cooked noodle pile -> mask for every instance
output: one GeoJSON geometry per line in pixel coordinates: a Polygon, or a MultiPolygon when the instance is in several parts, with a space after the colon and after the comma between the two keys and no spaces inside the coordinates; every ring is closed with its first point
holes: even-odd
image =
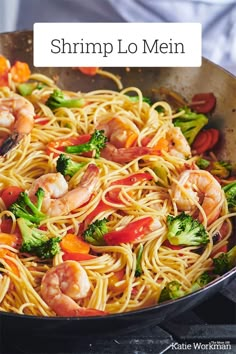
{"type": "MultiPolygon", "coordinates": [[[[167,228],[166,223],[167,215],[178,215],[180,211],[173,195],[173,187],[180,184],[179,178],[183,171],[192,169],[198,156],[187,156],[189,147],[180,144],[182,136],[174,136],[180,131],[174,130],[173,119],[182,113],[173,112],[171,106],[166,102],[157,102],[151,105],[143,101],[142,91],[135,87],[126,88],[119,92],[108,90],[99,90],[86,93],[64,92],[69,96],[83,98],[86,103],[80,108],[60,108],[54,111],[44,104],[56,86],[52,80],[42,75],[34,74],[31,79],[45,83],[44,87],[33,92],[28,98],[34,105],[36,114],[33,130],[21,140],[19,144],[0,160],[0,189],[10,186],[17,186],[27,191],[39,176],[56,172],[56,162],[61,151],[54,147],[48,152],[47,148],[49,143],[60,138],[64,139],[79,135],[92,134],[102,121],[118,117],[133,122],[140,133],[135,146],[141,146],[147,137],[151,137],[148,142],[148,147],[154,147],[161,141],[168,141],[168,145],[156,154],[146,154],[136,157],[128,162],[116,162],[101,156],[97,158],[78,154],[67,154],[73,161],[86,163],[74,176],[68,179],[69,190],[73,190],[79,183],[89,164],[94,163],[99,169],[99,182],[89,201],[67,215],[48,217],[40,223],[40,228],[47,230],[51,237],[63,237],[69,233],[80,234],[80,226],[86,218],[97,206],[101,200],[111,207],[95,216],[91,222],[107,218],[108,231],[121,229],[134,221],[147,217],[153,217],[153,222],[148,232],[131,243],[122,243],[112,246],[108,245],[98,246],[90,245],[94,258],[80,262],[87,274],[92,288],[86,297],[77,301],[80,307],[102,310],[112,314],[136,310],[157,304],[161,291],[166,284],[174,280],[182,284],[182,289],[187,293],[196,279],[204,272],[212,269],[212,254],[217,254],[217,250],[226,244],[231,232],[231,227],[225,197],[221,203],[221,214],[208,226],[207,218],[200,202],[189,196],[195,206],[187,213],[194,216],[201,212],[203,223],[209,234],[210,242],[200,250],[197,246],[170,247],[166,241],[167,228]],[[107,198],[109,192],[118,188],[113,182],[137,173],[149,173],[152,178],[129,185],[119,185],[119,203],[107,198]],[[220,230],[223,224],[228,234],[219,242],[214,245],[212,237],[220,230]],[[143,245],[141,264],[142,271],[140,276],[135,275],[139,245],[143,245]],[[157,163],[166,171],[167,179],[163,180],[153,171],[157,163]],[[133,102],[129,96],[139,96],[137,101],[133,102]],[[162,113],[157,112],[156,107],[163,107],[162,113]]],[[[4,311],[37,316],[56,316],[55,312],[42,300],[40,287],[43,276],[50,268],[63,262],[63,250],[51,260],[44,260],[32,255],[20,252],[18,248],[2,245],[1,249],[7,249],[14,253],[0,258],[0,310],[4,311]]],[[[0,197],[0,216],[2,220],[10,218],[12,222],[12,234],[16,229],[16,218],[5,206],[3,201],[0,197]]],[[[10,97],[12,93],[9,88],[0,89],[0,97],[10,97]]]]}

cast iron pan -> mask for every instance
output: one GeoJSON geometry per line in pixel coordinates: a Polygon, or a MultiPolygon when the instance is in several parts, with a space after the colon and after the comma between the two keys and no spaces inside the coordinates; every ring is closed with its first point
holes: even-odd
{"type": "MultiPolygon", "coordinates": [[[[201,68],[131,68],[129,72],[122,68],[106,68],[110,71],[120,76],[125,87],[132,86],[139,87],[146,96],[153,97],[153,88],[163,86],[173,89],[182,94],[186,99],[190,99],[197,92],[214,92],[217,98],[217,105],[214,113],[210,119],[210,123],[221,130],[221,140],[218,147],[217,156],[222,159],[230,160],[236,162],[235,150],[236,146],[236,78],[208,60],[204,59],[201,68]]],[[[11,334],[15,332],[25,334],[38,334],[67,335],[71,336],[109,334],[113,335],[161,323],[166,320],[197,305],[219,291],[231,281],[236,274],[235,268],[211,283],[206,287],[182,298],[137,311],[94,318],[48,318],[29,316],[0,312],[0,320],[5,329],[9,328],[11,334]]],[[[32,63],[33,49],[32,32],[19,32],[0,34],[0,53],[6,56],[12,63],[16,60],[26,61],[33,70],[47,75],[51,77],[58,76],[58,86],[66,89],[84,92],[103,88],[117,90],[115,84],[109,79],[97,76],[91,78],[69,68],[34,68],[32,63]]]]}

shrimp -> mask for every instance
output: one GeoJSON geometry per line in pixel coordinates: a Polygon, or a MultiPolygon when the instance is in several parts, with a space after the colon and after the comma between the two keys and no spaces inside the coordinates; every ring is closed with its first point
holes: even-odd
{"type": "Polygon", "coordinates": [[[117,148],[113,145],[109,143],[107,143],[105,148],[101,151],[101,157],[105,158],[105,159],[113,161],[119,163],[127,163],[135,159],[144,155],[153,154],[157,155],[159,153],[160,155],[160,152],[158,152],[154,149],[148,147],[138,146],[134,146],[127,148],[117,148]]]}
{"type": "MultiPolygon", "coordinates": [[[[176,203],[179,210],[184,211],[194,211],[195,207],[195,202],[200,203],[206,215],[207,219],[207,224],[209,225],[219,217],[224,199],[223,193],[220,185],[216,179],[207,171],[199,170],[187,170],[182,172],[179,179],[178,184],[175,184],[173,188],[173,199],[176,203]]],[[[198,216],[199,221],[202,222],[204,217],[200,214],[198,216]]]]}
{"type": "Polygon", "coordinates": [[[191,149],[189,145],[180,128],[178,127],[171,127],[173,128],[169,129],[166,135],[166,138],[169,142],[169,151],[170,155],[181,158],[185,159],[191,156],[191,149]]]}
{"type": "Polygon", "coordinates": [[[101,152],[101,156],[106,159],[114,162],[121,163],[127,163],[135,159],[144,155],[151,154],[157,154],[157,151],[154,151],[154,149],[149,147],[133,146],[140,132],[136,125],[131,121],[127,118],[115,117],[103,119],[95,129],[103,130],[109,141],[106,146],[101,152]]]}
{"type": "Polygon", "coordinates": [[[64,177],[61,173],[50,173],[42,176],[35,180],[32,185],[28,192],[30,197],[32,201],[35,201],[35,193],[40,187],[44,190],[45,194],[42,204],[41,211],[48,215],[52,217],[62,215],[67,215],[73,210],[79,207],[85,203],[89,200],[98,182],[98,178],[99,170],[97,166],[91,163],[87,168],[80,182],[77,187],[72,190],[68,191],[68,186],[67,182],[64,177]]]}
{"type": "Polygon", "coordinates": [[[105,119],[104,119],[100,122],[96,128],[96,129],[100,130],[104,130],[104,133],[108,139],[108,141],[112,144],[117,148],[127,148],[133,145],[134,142],[136,141],[139,134],[140,133],[138,128],[137,127],[132,121],[127,118],[121,117],[109,117],[105,119]]]}
{"type": "Polygon", "coordinates": [[[6,128],[10,130],[11,134],[7,137],[5,133],[0,134],[0,144],[1,142],[0,151],[0,155],[3,156],[15,146],[24,136],[29,134],[32,130],[34,125],[34,116],[35,114],[34,107],[31,102],[24,98],[14,93],[14,96],[10,98],[0,98],[0,127],[6,128]]]}
{"type": "Polygon", "coordinates": [[[46,272],[42,279],[41,286],[41,294],[43,299],[52,310],[59,316],[65,317],[94,316],[98,316],[105,315],[105,312],[100,310],[83,308],[78,305],[76,301],[86,297],[88,294],[91,286],[86,272],[78,262],[74,261],[66,261],[50,269],[46,272]]]}

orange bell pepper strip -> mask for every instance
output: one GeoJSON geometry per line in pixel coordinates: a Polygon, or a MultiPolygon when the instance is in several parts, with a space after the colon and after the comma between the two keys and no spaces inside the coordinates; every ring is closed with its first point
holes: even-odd
{"type": "Polygon", "coordinates": [[[11,270],[15,275],[19,277],[20,275],[19,270],[16,264],[10,260],[5,257],[8,256],[9,256],[13,258],[17,258],[17,255],[9,250],[8,249],[0,248],[0,264],[1,262],[1,258],[8,264],[11,269],[11,270]]]}

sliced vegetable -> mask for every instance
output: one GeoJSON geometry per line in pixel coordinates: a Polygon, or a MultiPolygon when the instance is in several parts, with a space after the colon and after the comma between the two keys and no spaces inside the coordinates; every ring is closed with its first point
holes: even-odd
{"type": "Polygon", "coordinates": [[[179,127],[190,145],[192,145],[193,142],[198,134],[201,130],[208,122],[208,118],[203,114],[199,114],[195,112],[192,112],[189,108],[185,107],[182,110],[184,109],[184,114],[178,117],[176,117],[173,121],[174,126],[179,127]]]}
{"type": "Polygon", "coordinates": [[[16,259],[17,257],[17,255],[9,250],[8,249],[0,248],[0,264],[1,262],[1,257],[6,262],[11,269],[11,270],[18,278],[20,275],[19,270],[17,266],[14,262],[7,258],[5,257],[11,257],[16,259]]]}
{"type": "Polygon", "coordinates": [[[33,82],[29,82],[31,83],[22,83],[18,85],[16,87],[19,94],[23,96],[27,96],[31,95],[34,90],[37,89],[42,89],[45,85],[41,84],[43,83],[33,82]]]}
{"type": "Polygon", "coordinates": [[[46,152],[49,156],[52,152],[54,153],[54,157],[58,156],[60,154],[56,154],[53,150],[58,150],[65,153],[66,147],[71,146],[80,145],[86,143],[90,140],[91,136],[90,134],[85,134],[85,135],[70,137],[68,138],[55,140],[48,143],[46,148],[46,152]]]}
{"type": "Polygon", "coordinates": [[[192,104],[190,104],[196,112],[201,113],[208,113],[212,111],[215,107],[216,103],[216,98],[213,93],[198,93],[200,94],[195,94],[192,98],[192,104]]]}
{"type": "Polygon", "coordinates": [[[95,158],[101,157],[100,156],[100,150],[102,150],[105,146],[107,141],[107,137],[104,135],[104,131],[102,130],[95,130],[93,134],[91,136],[89,141],[83,144],[80,144],[66,147],[65,151],[68,153],[73,153],[80,154],[86,152],[95,151],[95,158]]]}
{"type": "Polygon", "coordinates": [[[194,151],[198,154],[201,154],[211,149],[215,146],[219,139],[219,130],[218,130],[214,128],[209,128],[211,129],[202,130],[197,136],[194,141],[192,145],[192,150],[196,150],[194,151]]]}
{"type": "Polygon", "coordinates": [[[101,200],[95,209],[89,214],[87,216],[84,221],[84,227],[87,228],[87,225],[91,224],[91,223],[95,217],[99,215],[101,213],[105,211],[113,209],[110,205],[106,204],[101,200]]]}
{"type": "Polygon", "coordinates": [[[144,236],[149,230],[150,226],[153,222],[153,218],[151,217],[146,217],[133,222],[132,222],[122,229],[117,231],[112,231],[104,235],[104,239],[108,245],[118,245],[121,243],[127,243],[132,242],[139,238],[140,237],[144,236]]]}
{"type": "Polygon", "coordinates": [[[17,235],[16,234],[12,234],[1,232],[0,233],[0,245],[3,244],[3,245],[7,245],[11,247],[16,247],[19,242],[19,239],[17,235]]]}
{"type": "Polygon", "coordinates": [[[86,242],[79,236],[75,234],[69,233],[63,237],[60,243],[61,248],[64,252],[72,254],[80,253],[81,254],[88,254],[90,250],[90,245],[86,242]]]}
{"type": "Polygon", "coordinates": [[[8,78],[8,74],[10,66],[9,62],[8,61],[4,56],[0,55],[0,87],[4,86],[8,86],[9,84],[8,78]]]}
{"type": "MultiPolygon", "coordinates": [[[[152,180],[154,178],[148,173],[136,173],[122,179],[117,180],[111,183],[110,186],[116,185],[120,185],[127,186],[133,185],[136,183],[152,180]]],[[[109,198],[107,199],[115,203],[120,203],[121,201],[119,197],[119,194],[121,190],[121,188],[115,188],[110,191],[107,194],[109,198]]]]}
{"type": "Polygon", "coordinates": [[[9,208],[11,204],[15,203],[18,198],[20,194],[20,193],[24,191],[23,189],[17,186],[11,186],[4,188],[1,192],[1,197],[7,209],[9,208]]]}
{"type": "Polygon", "coordinates": [[[55,89],[51,95],[49,97],[45,104],[52,110],[54,110],[62,107],[73,108],[79,108],[83,106],[84,106],[85,103],[83,98],[67,98],[61,90],[57,89],[55,89]]]}
{"type": "Polygon", "coordinates": [[[27,63],[19,61],[16,61],[14,65],[10,68],[10,72],[12,76],[13,81],[21,83],[22,82],[26,82],[29,78],[31,74],[31,73],[30,69],[27,63]]]}
{"type": "Polygon", "coordinates": [[[201,169],[205,169],[210,165],[210,161],[207,160],[202,158],[199,158],[196,163],[199,168],[201,169]]]}
{"type": "Polygon", "coordinates": [[[210,170],[211,174],[213,174],[213,175],[223,179],[227,178],[230,176],[232,169],[232,164],[228,162],[224,161],[215,161],[213,162],[212,162],[210,170]]]}
{"type": "Polygon", "coordinates": [[[106,218],[101,219],[103,220],[97,220],[88,226],[88,228],[84,231],[82,235],[85,241],[93,245],[99,246],[104,245],[105,245],[104,238],[103,239],[104,234],[106,234],[108,230],[106,225],[108,221],[106,218]]]}
{"type": "Polygon", "coordinates": [[[141,276],[142,272],[143,272],[141,264],[142,257],[144,248],[143,249],[143,244],[140,244],[137,254],[136,258],[136,262],[135,277],[137,277],[141,276]]]}
{"type": "Polygon", "coordinates": [[[97,258],[97,256],[92,255],[88,253],[65,253],[62,257],[64,261],[70,260],[79,261],[84,261],[91,260],[97,258]]]}
{"type": "Polygon", "coordinates": [[[97,67],[77,67],[73,69],[79,69],[83,74],[91,76],[97,75],[96,74],[99,68],[97,67]]]}

